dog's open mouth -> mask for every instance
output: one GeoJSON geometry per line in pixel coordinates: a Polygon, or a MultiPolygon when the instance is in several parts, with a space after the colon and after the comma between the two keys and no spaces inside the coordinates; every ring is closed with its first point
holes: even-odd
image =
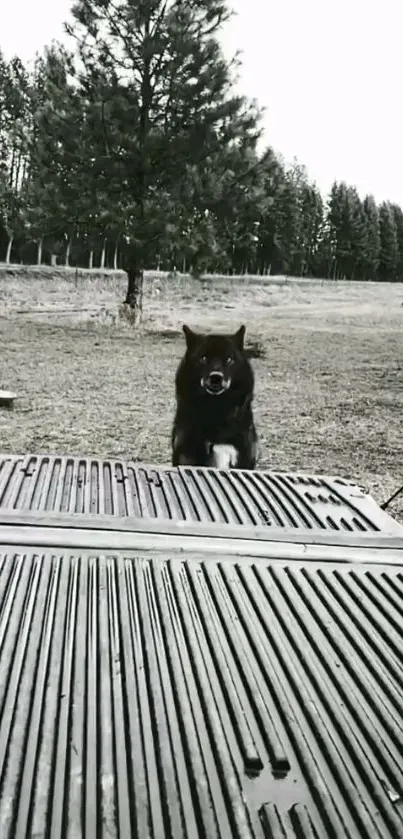
{"type": "Polygon", "coordinates": [[[202,388],[210,395],[218,396],[222,394],[227,391],[230,385],[230,380],[226,380],[222,378],[218,381],[219,380],[202,379],[201,384],[202,388]]]}
{"type": "Polygon", "coordinates": [[[214,388],[210,388],[209,386],[205,386],[205,390],[208,394],[213,395],[218,395],[216,396],[223,394],[227,389],[227,387],[221,387],[220,389],[214,388]]]}

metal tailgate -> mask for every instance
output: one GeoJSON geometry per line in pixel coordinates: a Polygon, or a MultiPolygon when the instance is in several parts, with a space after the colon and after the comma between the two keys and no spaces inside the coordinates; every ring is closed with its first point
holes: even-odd
{"type": "Polygon", "coordinates": [[[125,837],[189,839],[324,839],[394,839],[403,837],[403,529],[355,486],[324,477],[282,476],[266,473],[216,474],[206,469],[196,478],[186,470],[158,470],[138,465],[97,461],[96,479],[89,459],[0,457],[0,839],[125,837]],[[202,502],[193,491],[197,516],[173,517],[173,499],[182,499],[188,481],[201,483],[202,502]],[[251,521],[259,506],[282,511],[283,523],[251,521]],[[229,510],[244,510],[249,521],[219,520],[218,509],[229,519],[229,510]],[[151,483],[147,504],[139,509],[146,482],[151,483]],[[209,518],[219,486],[221,503],[209,518]]]}
{"type": "Polygon", "coordinates": [[[403,835],[403,671],[402,650],[403,566],[312,564],[263,559],[257,561],[168,556],[49,554],[22,551],[3,553],[0,558],[0,780],[0,835],[5,839],[28,837],[182,837],[254,839],[258,837],[399,837],[403,835]]]}

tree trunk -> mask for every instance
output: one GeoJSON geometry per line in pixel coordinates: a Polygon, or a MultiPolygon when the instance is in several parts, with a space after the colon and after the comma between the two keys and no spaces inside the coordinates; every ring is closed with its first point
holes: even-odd
{"type": "Polygon", "coordinates": [[[103,269],[105,268],[106,248],[106,239],[104,239],[101,254],[100,268],[103,269]]]}
{"type": "Polygon", "coordinates": [[[70,263],[71,242],[71,240],[70,239],[67,244],[65,258],[65,267],[69,267],[70,263]]]}
{"type": "Polygon", "coordinates": [[[51,265],[52,267],[56,267],[57,265],[57,255],[53,253],[51,255],[51,265]]]}
{"type": "Polygon", "coordinates": [[[38,242],[37,251],[37,264],[39,267],[42,263],[42,251],[43,243],[41,238],[38,242]]]}
{"type": "Polygon", "coordinates": [[[89,255],[89,269],[92,269],[93,267],[93,251],[91,248],[89,255]]]}
{"type": "Polygon", "coordinates": [[[114,252],[113,263],[113,267],[115,271],[118,269],[118,241],[116,241],[114,252]]]}
{"type": "Polygon", "coordinates": [[[15,187],[15,153],[16,155],[15,148],[15,143],[14,143],[12,148],[12,152],[9,173],[9,184],[11,188],[15,187]]]}
{"type": "Polygon", "coordinates": [[[125,304],[133,310],[135,324],[137,325],[141,322],[143,307],[143,292],[144,274],[143,270],[135,264],[127,269],[128,283],[125,304]]]}
{"type": "Polygon", "coordinates": [[[20,150],[18,153],[16,166],[16,170],[15,185],[18,191],[21,182],[20,180],[20,176],[22,160],[22,154],[20,150]]]}
{"type": "Polygon", "coordinates": [[[335,280],[337,279],[337,261],[335,258],[333,268],[333,275],[332,279],[335,280]]]}
{"type": "Polygon", "coordinates": [[[13,235],[9,235],[9,239],[7,247],[7,248],[5,261],[8,266],[10,264],[12,247],[14,238],[13,235]]]}

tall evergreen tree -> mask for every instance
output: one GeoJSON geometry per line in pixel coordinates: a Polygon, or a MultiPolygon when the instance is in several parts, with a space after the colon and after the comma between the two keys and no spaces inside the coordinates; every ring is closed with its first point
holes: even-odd
{"type": "Polygon", "coordinates": [[[373,196],[369,195],[364,198],[363,207],[365,223],[365,250],[363,264],[363,278],[367,280],[376,280],[378,273],[380,255],[380,226],[379,211],[373,196]]]}
{"type": "Polygon", "coordinates": [[[285,169],[283,181],[278,196],[276,216],[276,238],[277,254],[281,271],[287,274],[296,273],[300,275],[303,257],[303,238],[301,204],[301,192],[304,179],[304,174],[298,165],[294,164],[291,168],[285,169]]]}
{"type": "Polygon", "coordinates": [[[29,76],[22,62],[16,57],[7,63],[0,55],[0,223],[6,243],[5,261],[9,263],[15,238],[22,234],[24,226],[25,201],[23,194],[27,175],[28,155],[27,140],[30,128],[30,101],[29,76]]]}
{"type": "Polygon", "coordinates": [[[301,266],[302,268],[301,273],[311,276],[315,276],[319,268],[319,255],[324,228],[324,207],[322,198],[320,193],[315,185],[305,182],[301,188],[301,200],[300,204],[301,222],[301,230],[302,246],[301,251],[302,259],[301,266]]]}
{"type": "Polygon", "coordinates": [[[382,281],[391,282],[396,281],[397,277],[399,254],[396,224],[395,218],[391,204],[387,202],[383,202],[380,207],[379,215],[380,219],[380,249],[379,272],[379,277],[382,281]]]}
{"type": "Polygon", "coordinates": [[[403,211],[401,207],[392,203],[391,207],[395,222],[398,251],[397,264],[397,278],[399,282],[403,282],[403,211]]]}
{"type": "Polygon", "coordinates": [[[357,279],[363,277],[363,268],[365,260],[366,238],[366,219],[363,206],[357,191],[354,187],[349,187],[344,183],[335,183],[332,188],[329,202],[328,221],[329,249],[333,264],[333,278],[340,277],[351,279],[357,279]]]}
{"type": "Polygon", "coordinates": [[[260,272],[264,274],[273,273],[282,269],[280,247],[277,232],[277,225],[279,209],[281,205],[280,197],[284,182],[285,175],[283,163],[269,146],[265,154],[260,173],[261,184],[265,198],[261,213],[257,230],[258,241],[256,245],[257,258],[260,272]]]}
{"type": "Polygon", "coordinates": [[[366,219],[362,202],[355,187],[349,187],[347,193],[347,205],[346,209],[347,217],[347,223],[350,229],[350,256],[349,279],[363,279],[363,268],[365,260],[366,244],[366,219]]]}
{"type": "Polygon", "coordinates": [[[329,198],[327,212],[327,217],[326,234],[329,258],[329,276],[335,279],[342,275],[345,267],[345,242],[343,238],[344,230],[344,213],[345,195],[347,188],[345,185],[334,182],[332,186],[329,198]]]}
{"type": "Polygon", "coordinates": [[[85,70],[79,77],[80,86],[99,106],[98,132],[103,136],[109,154],[103,171],[116,195],[114,214],[124,220],[127,247],[125,256],[128,279],[127,303],[136,308],[140,294],[144,269],[166,234],[167,224],[173,239],[183,235],[176,213],[177,203],[187,201],[204,220],[210,201],[219,202],[221,187],[225,189],[226,149],[234,145],[246,151],[255,147],[259,136],[257,107],[230,92],[235,66],[224,60],[218,41],[222,26],[231,16],[224,0],[121,0],[78,0],[73,7],[73,23],[69,30],[75,37],[85,70]]]}

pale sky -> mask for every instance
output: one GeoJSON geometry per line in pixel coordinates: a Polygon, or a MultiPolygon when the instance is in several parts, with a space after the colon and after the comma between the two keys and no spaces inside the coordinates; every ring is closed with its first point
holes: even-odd
{"type": "MultiPolygon", "coordinates": [[[[243,52],[243,68],[240,83],[241,91],[255,97],[267,110],[265,121],[267,141],[289,161],[295,156],[307,166],[310,175],[322,190],[327,191],[335,178],[356,186],[361,194],[372,192],[378,201],[391,200],[403,206],[403,119],[402,96],[403,66],[403,0],[235,0],[231,0],[237,16],[228,27],[223,39],[224,50],[231,55],[237,48],[243,52]]],[[[68,16],[72,0],[11,0],[2,16],[0,35],[0,47],[7,58],[16,53],[24,60],[29,60],[50,40],[63,38],[62,23],[68,16]]]]}

